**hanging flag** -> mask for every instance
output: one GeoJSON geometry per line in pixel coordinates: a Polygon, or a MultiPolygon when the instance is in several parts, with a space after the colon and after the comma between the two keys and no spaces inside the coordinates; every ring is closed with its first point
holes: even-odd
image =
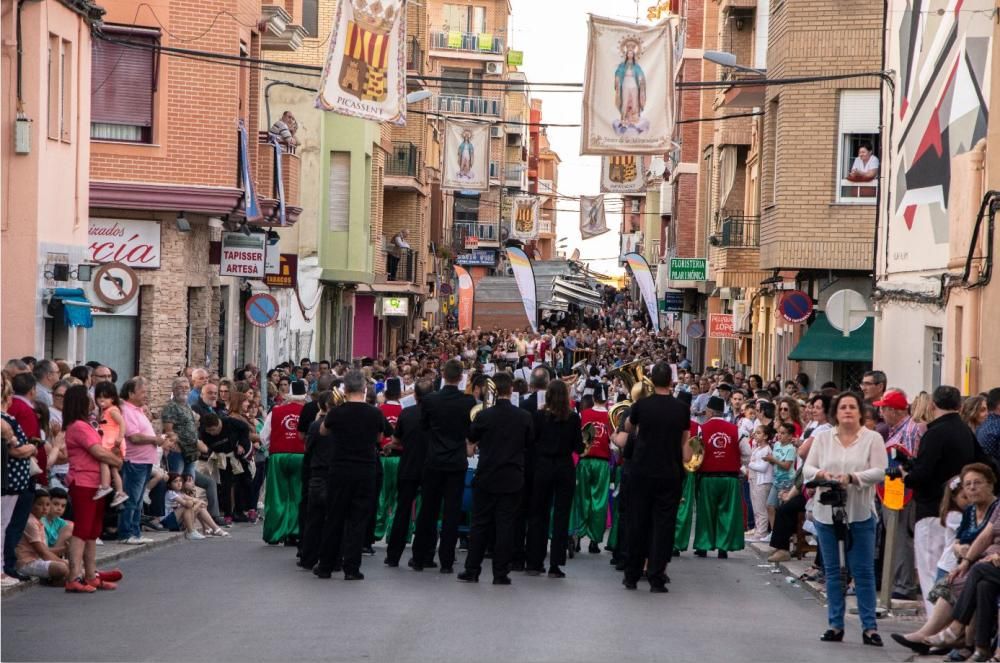
{"type": "Polygon", "coordinates": [[[274,154],[274,183],[278,201],[279,211],[279,225],[283,226],[287,224],[287,218],[281,155],[283,151],[281,144],[275,135],[269,135],[274,154]]]}
{"type": "Polygon", "coordinates": [[[645,167],[645,160],[642,156],[630,155],[614,155],[602,157],[602,174],[600,190],[603,193],[613,193],[644,194],[646,190],[645,167]]]}
{"type": "Polygon", "coordinates": [[[673,130],[674,85],[673,78],[673,32],[669,19],[650,27],[589,15],[589,39],[585,73],[581,143],[581,154],[643,154],[662,155],[670,150],[673,130]]]}
{"type": "Polygon", "coordinates": [[[512,203],[512,213],[511,238],[523,241],[530,241],[536,239],[538,235],[539,200],[538,196],[524,195],[513,196],[512,203]]]}
{"type": "Polygon", "coordinates": [[[259,222],[263,218],[254,186],[254,181],[250,174],[250,166],[247,130],[242,118],[238,124],[240,180],[243,190],[243,200],[246,220],[250,222],[259,222]]]}
{"type": "Polygon", "coordinates": [[[485,191],[489,189],[489,163],[490,159],[489,124],[448,119],[445,126],[444,157],[444,171],[442,179],[442,188],[452,190],[472,190],[485,191]]]}
{"type": "Polygon", "coordinates": [[[529,324],[534,333],[538,333],[537,320],[538,310],[537,310],[536,287],[533,270],[529,258],[521,249],[514,247],[509,247],[505,249],[520,295],[522,299],[529,324]]]}
{"type": "Polygon", "coordinates": [[[392,122],[398,125],[405,125],[406,67],[405,63],[406,21],[404,0],[380,0],[370,3],[366,0],[335,0],[334,19],[328,52],[316,101],[316,107],[327,111],[378,122],[392,122]]]}
{"type": "Polygon", "coordinates": [[[474,285],[473,280],[468,271],[459,265],[455,265],[454,268],[458,281],[458,314],[457,321],[459,331],[467,331],[472,328],[473,318],[474,290],[474,285]]]}
{"type": "Polygon", "coordinates": [[[604,202],[604,194],[596,196],[581,196],[579,201],[580,211],[580,229],[581,237],[585,240],[605,233],[609,231],[606,222],[604,202]]]}
{"type": "Polygon", "coordinates": [[[637,283],[655,332],[660,332],[660,325],[657,307],[656,291],[652,274],[647,262],[639,253],[627,253],[625,258],[637,283]]]}

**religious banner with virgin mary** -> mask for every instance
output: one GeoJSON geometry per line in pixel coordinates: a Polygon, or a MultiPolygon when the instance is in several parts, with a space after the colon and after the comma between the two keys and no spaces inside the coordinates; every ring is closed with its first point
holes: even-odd
{"type": "Polygon", "coordinates": [[[579,204],[580,206],[580,228],[581,238],[585,240],[605,233],[609,231],[606,221],[604,202],[604,195],[596,196],[580,196],[579,204]]]}
{"type": "Polygon", "coordinates": [[[644,154],[661,155],[671,150],[673,126],[673,32],[669,19],[650,27],[589,15],[589,40],[585,74],[583,110],[583,129],[581,133],[581,154],[644,154]]]}
{"type": "Polygon", "coordinates": [[[441,188],[453,190],[471,190],[486,191],[489,187],[489,125],[481,122],[468,122],[448,119],[445,128],[444,155],[444,169],[441,188]]]}

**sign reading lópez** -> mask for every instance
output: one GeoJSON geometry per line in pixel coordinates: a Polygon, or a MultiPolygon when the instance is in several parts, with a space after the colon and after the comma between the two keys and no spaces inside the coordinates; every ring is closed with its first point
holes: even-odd
{"type": "Polygon", "coordinates": [[[90,257],[92,261],[98,263],[119,262],[133,268],[158,268],[160,264],[160,227],[158,222],[136,220],[93,218],[89,220],[88,236],[90,257]]]}
{"type": "Polygon", "coordinates": [[[231,276],[255,279],[263,279],[265,275],[265,255],[266,235],[259,233],[253,233],[248,236],[240,232],[229,232],[222,235],[221,246],[220,276],[231,276]]]}
{"type": "Polygon", "coordinates": [[[733,319],[733,314],[713,313],[709,314],[708,325],[708,337],[719,339],[735,339],[739,337],[734,333],[733,319]]]}

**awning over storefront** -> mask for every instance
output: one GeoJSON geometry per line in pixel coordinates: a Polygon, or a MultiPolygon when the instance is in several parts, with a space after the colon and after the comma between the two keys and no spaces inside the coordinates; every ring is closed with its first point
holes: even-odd
{"type": "Polygon", "coordinates": [[[788,358],[795,361],[867,362],[872,362],[874,322],[872,318],[867,318],[862,327],[845,337],[829,323],[824,313],[817,311],[815,320],[789,355],[788,358]]]}
{"type": "Polygon", "coordinates": [[[583,307],[600,308],[603,303],[601,296],[594,290],[589,288],[583,283],[574,281],[566,277],[559,276],[555,278],[553,285],[553,299],[576,304],[583,307]]]}
{"type": "Polygon", "coordinates": [[[63,324],[68,327],[77,327],[90,328],[94,327],[91,305],[83,289],[67,288],[55,288],[52,293],[49,308],[50,315],[57,316],[61,313],[63,324]]]}

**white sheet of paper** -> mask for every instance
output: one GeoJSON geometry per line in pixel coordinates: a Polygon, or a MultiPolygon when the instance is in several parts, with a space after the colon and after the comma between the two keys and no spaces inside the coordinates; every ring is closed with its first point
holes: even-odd
{"type": "Polygon", "coordinates": [[[416,400],[415,395],[411,394],[401,398],[400,401],[401,406],[404,408],[410,407],[416,405],[416,400]]]}

